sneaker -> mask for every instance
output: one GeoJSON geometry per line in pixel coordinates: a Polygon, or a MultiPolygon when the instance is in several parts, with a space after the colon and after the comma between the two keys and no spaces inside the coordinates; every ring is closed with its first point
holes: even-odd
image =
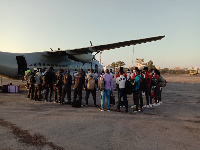
{"type": "Polygon", "coordinates": [[[157,103],[157,106],[161,105],[159,104],[161,103],[157,103]]]}
{"type": "Polygon", "coordinates": [[[101,108],[98,110],[103,111],[105,110],[101,108]]]}
{"type": "Polygon", "coordinates": [[[123,104],[123,108],[125,108],[125,106],[123,104]]]}
{"type": "Polygon", "coordinates": [[[128,109],[126,109],[125,111],[127,114],[128,110],[128,109]]]}
{"type": "Polygon", "coordinates": [[[88,105],[85,105],[85,107],[88,107],[88,105]]]}
{"type": "Polygon", "coordinates": [[[150,104],[149,107],[152,108],[152,104],[150,104]]]}
{"type": "Polygon", "coordinates": [[[120,112],[120,109],[117,109],[117,112],[120,112]]]}
{"type": "Polygon", "coordinates": [[[151,106],[147,105],[146,104],[146,108],[149,108],[151,106]]]}
{"type": "Polygon", "coordinates": [[[137,111],[142,112],[143,110],[141,108],[137,111]]]}
{"type": "Polygon", "coordinates": [[[133,106],[131,106],[132,109],[136,107],[134,104],[133,106]]]}
{"type": "Polygon", "coordinates": [[[134,110],[136,111],[133,111],[133,113],[137,113],[139,111],[134,110]]]}
{"type": "Polygon", "coordinates": [[[144,108],[148,106],[146,105],[143,106],[144,108]]]}
{"type": "Polygon", "coordinates": [[[107,111],[110,111],[110,109],[107,109],[107,111]]]}
{"type": "Polygon", "coordinates": [[[152,105],[156,107],[158,105],[155,103],[152,105]]]}
{"type": "Polygon", "coordinates": [[[161,100],[159,103],[162,104],[161,100]]]}

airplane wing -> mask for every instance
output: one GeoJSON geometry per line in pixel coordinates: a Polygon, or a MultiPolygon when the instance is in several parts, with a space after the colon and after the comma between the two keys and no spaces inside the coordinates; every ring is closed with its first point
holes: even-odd
{"type": "Polygon", "coordinates": [[[153,37],[140,39],[127,41],[114,43],[101,45],[94,46],[88,47],[79,48],[67,50],[63,50],[49,51],[48,53],[60,54],[73,55],[84,54],[96,52],[100,52],[100,51],[113,49],[127,46],[139,44],[155,41],[160,40],[166,36],[155,36],[157,37],[153,37]]]}

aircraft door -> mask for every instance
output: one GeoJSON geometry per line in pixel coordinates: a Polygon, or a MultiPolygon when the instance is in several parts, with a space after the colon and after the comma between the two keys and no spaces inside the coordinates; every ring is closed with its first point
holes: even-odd
{"type": "Polygon", "coordinates": [[[23,77],[25,74],[26,69],[27,71],[27,63],[24,56],[16,56],[16,58],[18,66],[18,75],[21,77],[23,77]]]}
{"type": "Polygon", "coordinates": [[[96,63],[95,68],[95,72],[98,73],[98,65],[96,63]]]}

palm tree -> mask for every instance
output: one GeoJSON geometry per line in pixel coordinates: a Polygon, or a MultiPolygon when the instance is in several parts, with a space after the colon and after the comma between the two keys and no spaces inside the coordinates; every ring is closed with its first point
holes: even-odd
{"type": "Polygon", "coordinates": [[[118,67],[117,63],[113,62],[110,66],[110,67],[114,68],[114,73],[117,66],[118,67]]]}
{"type": "Polygon", "coordinates": [[[122,61],[119,61],[115,63],[118,65],[116,66],[121,67],[125,65],[126,64],[122,61]]]}

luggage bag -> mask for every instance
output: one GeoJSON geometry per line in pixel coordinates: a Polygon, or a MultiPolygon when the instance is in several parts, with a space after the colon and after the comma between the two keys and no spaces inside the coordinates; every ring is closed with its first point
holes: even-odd
{"type": "Polygon", "coordinates": [[[3,85],[1,91],[3,93],[8,93],[8,85],[3,85]]]}
{"type": "Polygon", "coordinates": [[[8,86],[8,93],[18,93],[19,91],[19,86],[10,86],[12,85],[8,86]]]}

